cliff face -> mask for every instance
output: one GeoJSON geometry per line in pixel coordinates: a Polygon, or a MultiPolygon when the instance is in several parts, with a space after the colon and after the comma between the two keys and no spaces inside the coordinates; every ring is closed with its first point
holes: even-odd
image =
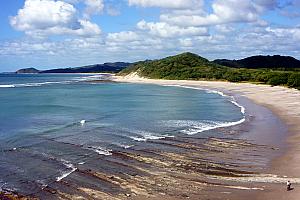
{"type": "Polygon", "coordinates": [[[38,70],[34,68],[23,68],[25,69],[21,69],[15,72],[18,74],[22,74],[33,73],[39,73],[39,70],[38,70]]]}

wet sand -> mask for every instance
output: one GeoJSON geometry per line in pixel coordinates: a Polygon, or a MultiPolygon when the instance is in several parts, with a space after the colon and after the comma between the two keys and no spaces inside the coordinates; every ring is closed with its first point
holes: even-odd
{"type": "MultiPolygon", "coordinates": [[[[142,78],[134,74],[124,77],[115,77],[115,81],[119,82],[136,83],[144,83],[166,85],[180,85],[189,86],[219,90],[232,95],[237,95],[249,99],[257,104],[262,106],[261,110],[265,107],[271,110],[274,114],[281,119],[277,122],[283,121],[285,125],[281,126],[282,130],[278,131],[280,133],[273,135],[277,131],[264,130],[262,134],[258,132],[255,134],[248,134],[247,138],[252,136],[270,144],[279,145],[279,149],[278,153],[272,154],[272,161],[268,167],[264,172],[273,176],[273,178],[269,177],[256,179],[252,183],[259,188],[259,187],[263,187],[263,191],[239,192],[236,191],[232,193],[238,195],[230,195],[229,199],[242,199],[251,193],[251,198],[260,199],[300,199],[300,193],[299,177],[300,171],[300,114],[300,92],[299,90],[282,87],[279,86],[273,87],[266,85],[259,85],[247,83],[233,83],[218,81],[203,81],[169,80],[155,80],[142,78]],[[294,186],[294,190],[287,192],[286,190],[285,183],[289,179],[294,186]]],[[[274,127],[276,130],[276,124],[270,124],[266,121],[263,121],[265,127],[274,127]]]]}

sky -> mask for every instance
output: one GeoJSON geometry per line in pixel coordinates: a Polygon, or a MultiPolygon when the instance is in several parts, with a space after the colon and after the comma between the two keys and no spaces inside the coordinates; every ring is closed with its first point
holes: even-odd
{"type": "Polygon", "coordinates": [[[46,69],[60,67],[72,67],[98,63],[122,61],[131,62],[148,59],[156,59],[188,51],[198,54],[211,60],[220,58],[237,59],[255,55],[290,55],[300,60],[300,0],[7,0],[0,2],[0,72],[14,71],[21,68],[32,67],[40,69],[46,69]]]}

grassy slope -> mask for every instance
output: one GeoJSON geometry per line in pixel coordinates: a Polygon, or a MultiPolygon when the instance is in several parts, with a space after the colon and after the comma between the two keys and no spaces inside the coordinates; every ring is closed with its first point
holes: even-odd
{"type": "Polygon", "coordinates": [[[189,79],[210,78],[214,77],[208,77],[212,74],[216,74],[228,70],[228,68],[211,62],[206,59],[194,54],[190,53],[184,53],[178,55],[169,57],[159,60],[139,62],[124,70],[122,70],[120,74],[127,74],[136,71],[142,76],[150,78],[165,79],[189,79]]]}
{"type": "Polygon", "coordinates": [[[199,56],[195,54],[189,53],[184,53],[174,56],[173,56],[158,60],[138,62],[123,70],[118,74],[125,75],[130,73],[135,72],[144,77],[156,79],[165,79],[188,80],[225,80],[233,82],[240,82],[244,81],[264,83],[272,85],[284,85],[300,89],[300,73],[297,72],[277,71],[266,69],[250,69],[232,68],[219,65],[199,56]]]}

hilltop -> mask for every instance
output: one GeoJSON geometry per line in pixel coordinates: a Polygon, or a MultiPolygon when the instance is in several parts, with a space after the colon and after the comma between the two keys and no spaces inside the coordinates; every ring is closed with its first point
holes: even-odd
{"type": "Polygon", "coordinates": [[[287,70],[300,69],[300,61],[290,56],[279,56],[281,55],[265,56],[260,55],[258,56],[253,56],[238,60],[219,59],[212,61],[215,63],[226,66],[230,67],[239,68],[245,68],[254,69],[265,68],[278,69],[287,70]]]}
{"type": "Polygon", "coordinates": [[[135,71],[142,76],[150,78],[165,79],[191,79],[206,78],[210,78],[210,75],[213,74],[217,75],[218,72],[226,69],[227,67],[222,66],[215,63],[211,62],[205,58],[189,52],[188,52],[177,55],[168,57],[158,60],[148,61],[144,61],[136,63],[129,67],[121,71],[120,74],[125,75],[135,71]]]}

